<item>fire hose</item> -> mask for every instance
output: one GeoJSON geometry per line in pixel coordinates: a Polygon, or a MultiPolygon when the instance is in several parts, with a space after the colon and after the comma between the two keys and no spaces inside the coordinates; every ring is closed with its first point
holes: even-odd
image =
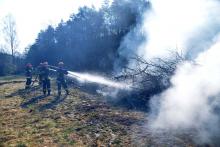
{"type": "MultiPolygon", "coordinates": [[[[59,69],[59,67],[48,65],[49,69],[52,71],[57,72],[55,71],[59,69]]],[[[67,77],[68,75],[68,74],[73,76],[77,78],[81,78],[79,76],[75,75],[76,74],[69,72],[71,71],[66,71],[68,72],[67,77]]]]}

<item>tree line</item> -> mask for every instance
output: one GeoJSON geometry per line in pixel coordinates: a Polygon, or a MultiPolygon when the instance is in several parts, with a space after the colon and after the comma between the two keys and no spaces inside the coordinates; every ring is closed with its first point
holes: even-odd
{"type": "Polygon", "coordinates": [[[105,0],[101,9],[97,10],[93,6],[92,8],[84,7],[80,8],[77,14],[72,14],[67,22],[60,21],[57,27],[48,26],[48,28],[39,32],[38,36],[34,43],[26,49],[25,55],[16,55],[16,50],[19,43],[17,38],[16,23],[12,15],[7,15],[4,21],[4,26],[2,31],[6,45],[0,48],[5,51],[0,51],[1,57],[1,64],[0,75],[3,75],[19,73],[26,63],[31,63],[36,67],[40,62],[47,61],[52,65],[56,65],[58,61],[63,61],[69,69],[80,71],[91,71],[109,73],[113,71],[115,62],[119,57],[122,64],[127,64],[126,60],[119,53],[119,47],[122,40],[136,25],[145,10],[149,8],[149,2],[142,0],[133,1],[129,0],[114,0],[110,6],[109,0],[105,0]],[[15,61],[19,60],[19,62],[15,61]]]}
{"type": "MultiPolygon", "coordinates": [[[[68,68],[73,70],[80,71],[91,71],[98,72],[111,73],[114,69],[114,64],[116,59],[121,58],[118,49],[123,38],[131,29],[133,29],[139,20],[143,12],[149,7],[149,3],[144,0],[131,1],[123,0],[114,0],[111,5],[110,5],[108,0],[106,0],[100,10],[96,10],[95,8],[82,7],[77,14],[72,14],[67,22],[61,21],[56,28],[49,26],[46,30],[39,33],[35,43],[31,45],[26,53],[26,62],[29,62],[36,66],[41,62],[46,61],[50,62],[48,64],[56,65],[58,61],[63,61],[68,68]]],[[[122,63],[126,65],[126,61],[122,63]]]]}

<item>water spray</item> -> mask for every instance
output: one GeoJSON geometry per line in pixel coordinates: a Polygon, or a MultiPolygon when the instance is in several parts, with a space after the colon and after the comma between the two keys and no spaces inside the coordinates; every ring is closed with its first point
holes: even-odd
{"type": "MultiPolygon", "coordinates": [[[[98,75],[87,73],[80,73],[78,72],[68,71],[67,77],[74,79],[75,79],[81,83],[94,83],[107,86],[113,88],[124,90],[129,90],[131,88],[130,84],[124,83],[123,82],[119,82],[109,79],[109,78],[98,75]]],[[[51,66],[49,65],[50,70],[56,72],[56,70],[60,67],[52,66],[51,66]]]]}
{"type": "Polygon", "coordinates": [[[103,85],[114,88],[121,89],[128,89],[126,90],[130,89],[130,86],[128,84],[120,82],[117,82],[113,80],[107,78],[99,75],[90,74],[88,73],[82,73],[70,71],[68,71],[68,75],[67,75],[68,77],[77,79],[79,82],[84,83],[88,82],[89,83],[95,83],[103,85]]]}

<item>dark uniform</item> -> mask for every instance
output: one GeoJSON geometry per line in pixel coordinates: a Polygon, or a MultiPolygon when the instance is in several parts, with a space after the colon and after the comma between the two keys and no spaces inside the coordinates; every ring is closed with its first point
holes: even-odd
{"type": "Polygon", "coordinates": [[[26,84],[25,89],[27,89],[31,87],[32,79],[32,75],[33,69],[31,64],[29,62],[26,66],[26,84]]]}
{"type": "Polygon", "coordinates": [[[43,89],[43,93],[45,96],[47,91],[49,96],[50,95],[51,89],[50,83],[49,72],[48,63],[45,62],[43,65],[41,72],[42,76],[43,89]]]}
{"type": "Polygon", "coordinates": [[[63,62],[61,62],[60,61],[59,66],[56,70],[57,70],[57,79],[58,93],[59,97],[61,94],[61,88],[62,86],[65,90],[67,95],[69,94],[69,92],[65,78],[65,75],[69,74],[68,73],[68,71],[67,70],[63,68],[63,62]]]}
{"type": "Polygon", "coordinates": [[[42,85],[42,80],[43,74],[42,76],[43,70],[42,71],[43,67],[43,63],[39,63],[41,64],[39,65],[37,71],[38,69],[38,73],[39,85],[42,85]]]}

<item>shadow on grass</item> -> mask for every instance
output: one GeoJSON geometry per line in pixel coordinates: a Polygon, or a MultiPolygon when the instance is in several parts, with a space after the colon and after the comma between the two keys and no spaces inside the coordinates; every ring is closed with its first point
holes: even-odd
{"type": "Polygon", "coordinates": [[[27,108],[27,106],[33,104],[42,99],[46,97],[47,96],[41,95],[39,96],[37,96],[32,98],[28,101],[21,104],[22,109],[23,108],[27,108]]]}
{"type": "Polygon", "coordinates": [[[54,99],[55,100],[50,101],[50,102],[43,105],[39,107],[39,111],[43,111],[47,109],[51,109],[55,108],[58,104],[62,103],[67,97],[67,95],[66,95],[63,97],[56,96],[54,99]]]}
{"type": "Polygon", "coordinates": [[[21,83],[25,83],[25,81],[23,80],[20,80],[16,81],[12,81],[0,82],[0,86],[6,84],[14,84],[21,83]]]}
{"type": "Polygon", "coordinates": [[[24,96],[32,92],[40,89],[42,87],[38,86],[33,86],[35,87],[31,87],[30,89],[20,89],[10,94],[5,96],[5,98],[8,98],[19,95],[23,97],[26,97],[24,96]]]}

